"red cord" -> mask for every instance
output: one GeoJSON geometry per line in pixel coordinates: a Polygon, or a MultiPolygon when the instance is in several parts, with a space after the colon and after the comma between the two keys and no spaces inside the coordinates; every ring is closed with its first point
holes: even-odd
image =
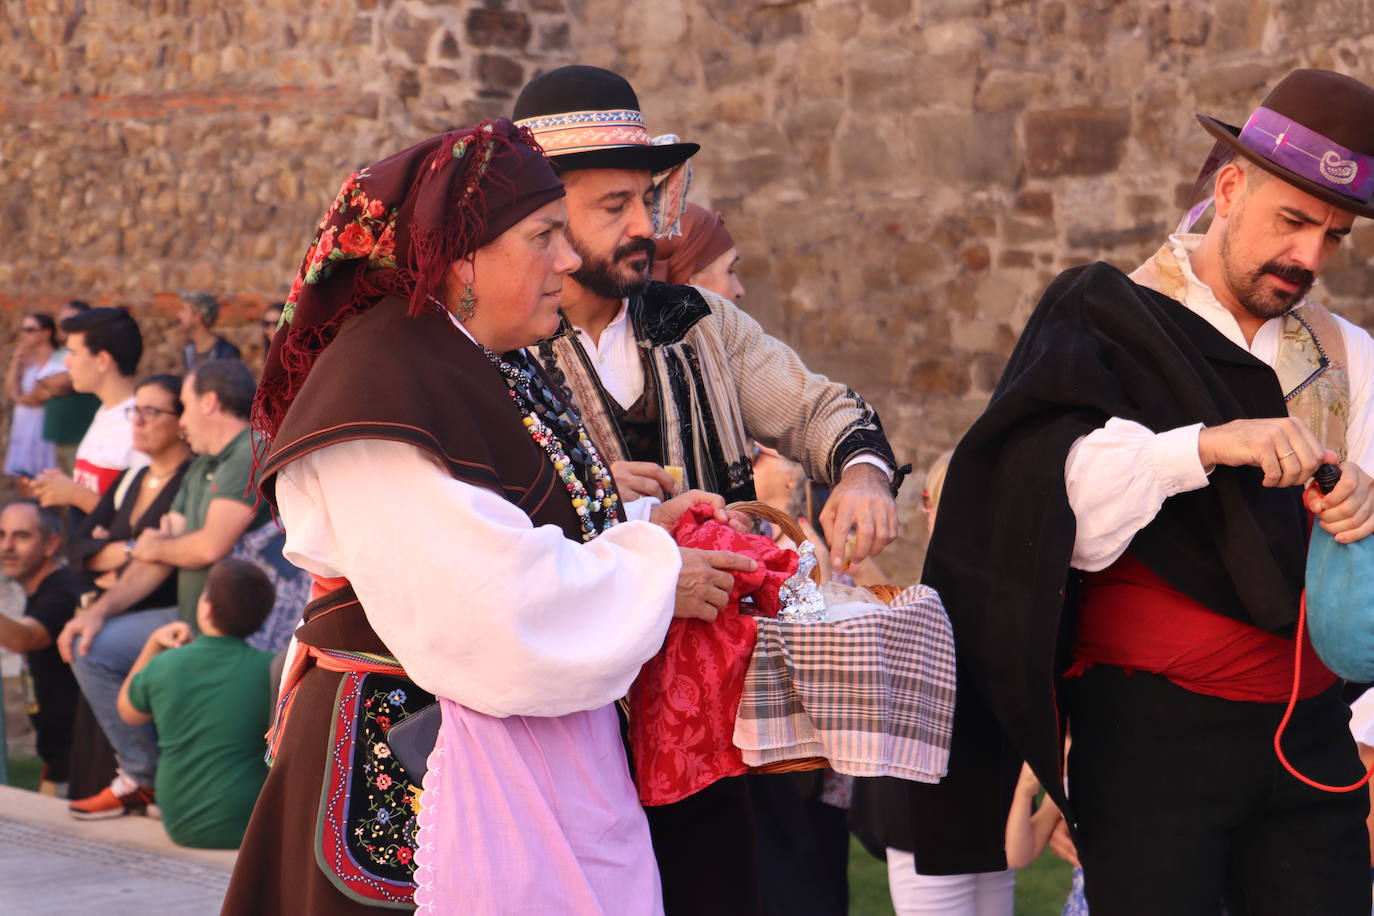
{"type": "Polygon", "coordinates": [[[1287,708],[1274,736],[1274,750],[1279,761],[1292,776],[1307,785],[1322,791],[1337,793],[1355,791],[1365,786],[1374,774],[1373,765],[1360,780],[1348,786],[1340,787],[1325,785],[1309,778],[1300,773],[1290,764],[1281,747],[1281,739],[1289,723],[1299,695],[1306,613],[1306,597],[1304,591],[1301,597],[1295,648],[1295,668],[1293,686],[1287,708]]]}

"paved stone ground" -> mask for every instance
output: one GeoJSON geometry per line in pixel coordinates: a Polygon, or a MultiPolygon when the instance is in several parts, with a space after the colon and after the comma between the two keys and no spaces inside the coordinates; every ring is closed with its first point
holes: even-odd
{"type": "Polygon", "coordinates": [[[65,802],[21,790],[0,787],[0,897],[0,910],[8,916],[69,916],[76,913],[96,913],[100,916],[203,916],[217,914],[234,862],[234,851],[186,850],[168,841],[158,821],[138,816],[93,823],[76,822],[66,815],[65,802]]]}

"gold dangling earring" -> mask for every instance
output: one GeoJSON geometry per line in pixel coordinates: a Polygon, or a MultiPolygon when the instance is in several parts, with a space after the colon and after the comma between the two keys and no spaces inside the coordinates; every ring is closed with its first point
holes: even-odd
{"type": "Polygon", "coordinates": [[[465,322],[471,318],[475,312],[477,301],[473,288],[471,284],[465,284],[465,288],[460,298],[460,303],[456,309],[458,316],[459,322],[465,322]]]}

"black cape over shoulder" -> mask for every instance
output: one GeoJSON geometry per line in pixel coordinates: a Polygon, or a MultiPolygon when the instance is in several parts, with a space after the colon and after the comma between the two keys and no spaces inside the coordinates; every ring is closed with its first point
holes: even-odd
{"type": "MultiPolygon", "coordinates": [[[[950,778],[939,786],[914,786],[909,793],[913,850],[920,871],[937,875],[1004,868],[1003,825],[1019,759],[1025,759],[1062,807],[1062,716],[1055,700],[1058,677],[1069,661],[1076,627],[1075,576],[1069,565],[1076,528],[1064,486],[1064,461],[1073,442],[1118,416],[1160,432],[1197,423],[1213,426],[1235,419],[1288,416],[1274,370],[1236,345],[1185,306],[1134,283],[1110,265],[1098,263],[1067,270],[1051,284],[1030,319],[986,410],[954,451],[922,580],[940,592],[953,624],[958,652],[959,695],[950,778]]],[[[1274,632],[1294,623],[1305,570],[1306,535],[1300,488],[1263,488],[1260,469],[1218,467],[1205,488],[1169,498],[1158,515],[1129,545],[1134,554],[1171,585],[1219,613],[1274,632]]]]}

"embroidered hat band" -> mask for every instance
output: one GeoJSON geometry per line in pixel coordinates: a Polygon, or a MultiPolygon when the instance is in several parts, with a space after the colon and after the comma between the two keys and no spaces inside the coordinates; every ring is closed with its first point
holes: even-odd
{"type": "Polygon", "coordinates": [[[1289,117],[1264,107],[1256,109],[1240,132],[1239,141],[1251,150],[1288,170],[1362,204],[1369,204],[1374,196],[1374,158],[1348,149],[1294,121],[1289,117]]]}

